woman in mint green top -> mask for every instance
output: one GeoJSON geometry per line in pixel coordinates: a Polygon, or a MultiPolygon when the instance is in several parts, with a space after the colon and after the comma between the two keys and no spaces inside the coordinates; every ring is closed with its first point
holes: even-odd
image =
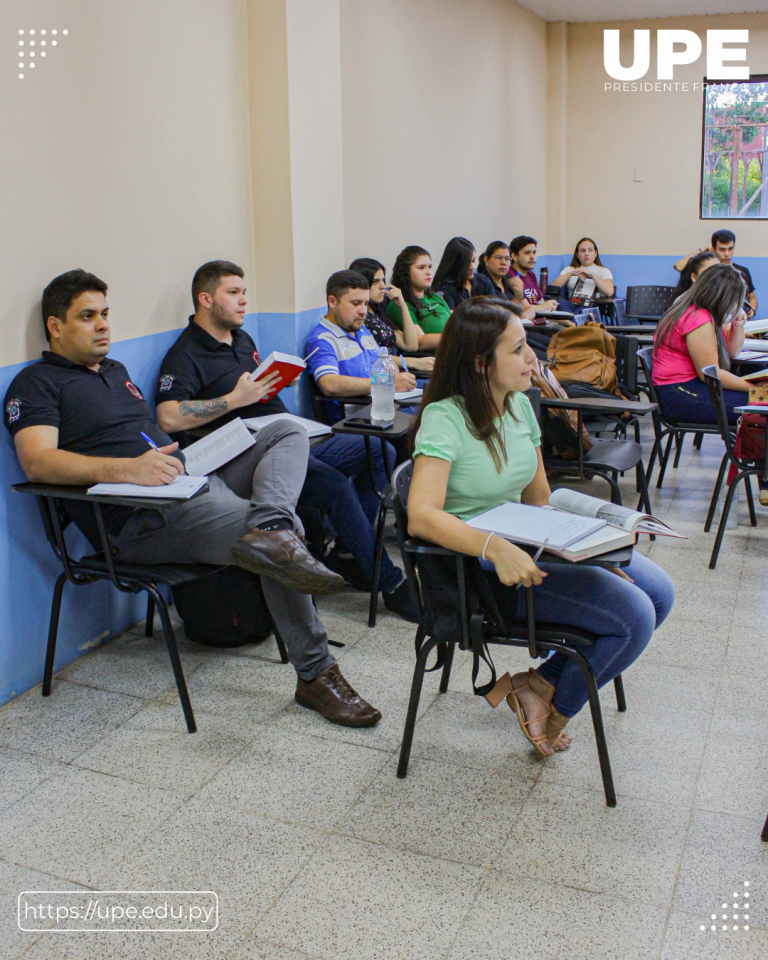
{"type": "MultiPolygon", "coordinates": [[[[436,349],[445,325],[451,314],[451,309],[440,294],[431,290],[432,276],[432,262],[430,254],[423,248],[413,245],[403,249],[396,259],[392,272],[392,283],[400,289],[419,335],[419,351],[436,349]]],[[[387,309],[387,313],[398,328],[402,328],[402,318],[391,302],[387,309]]]]}
{"type": "MultiPolygon", "coordinates": [[[[518,306],[500,298],[482,297],[459,303],[444,328],[429,386],[415,426],[414,467],[408,502],[408,533],[482,560],[481,565],[497,574],[488,578],[502,613],[512,619],[525,619],[525,593],[511,589],[518,584],[535,587],[535,613],[540,620],[586,629],[598,637],[593,645],[583,649],[600,687],[625,671],[638,657],[671,608],[675,591],[665,571],[637,552],[623,574],[590,565],[538,563],[512,542],[475,530],[464,521],[511,500],[543,506],[551,496],[540,450],[541,434],[527,396],[535,355],[527,344],[518,306]]],[[[542,755],[550,756],[567,748],[571,740],[563,733],[567,723],[587,702],[586,685],[579,665],[558,651],[535,670],[505,678],[508,704],[515,712],[524,734],[542,755]]]]}

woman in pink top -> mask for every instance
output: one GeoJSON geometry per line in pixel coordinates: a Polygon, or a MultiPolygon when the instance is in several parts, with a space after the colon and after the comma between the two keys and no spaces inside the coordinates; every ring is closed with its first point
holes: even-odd
{"type": "Polygon", "coordinates": [[[723,386],[723,391],[730,422],[735,423],[738,418],[733,408],[746,402],[750,384],[730,372],[730,361],[740,353],[744,340],[744,314],[742,310],[746,287],[739,273],[730,265],[720,264],[700,273],[695,283],[667,312],[660,321],[655,334],[652,377],[659,399],[662,414],[666,421],[708,424],[717,423],[701,369],[715,363],[723,386]]]}

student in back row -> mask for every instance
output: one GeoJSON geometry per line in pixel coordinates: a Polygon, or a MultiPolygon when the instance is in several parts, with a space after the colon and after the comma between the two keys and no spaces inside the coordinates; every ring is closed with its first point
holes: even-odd
{"type": "MultiPolygon", "coordinates": [[[[432,289],[432,260],[429,252],[419,246],[413,245],[405,247],[396,258],[392,273],[392,284],[401,291],[413,321],[423,333],[419,338],[419,350],[424,351],[435,350],[438,346],[443,328],[452,310],[441,295],[432,289]]],[[[397,327],[402,328],[402,320],[397,303],[390,302],[387,308],[387,313],[397,327]]]]}
{"type": "Polygon", "coordinates": [[[525,299],[523,307],[532,307],[537,314],[558,310],[558,301],[552,298],[545,300],[535,275],[534,271],[537,255],[537,240],[529,236],[521,235],[513,239],[508,246],[512,262],[509,273],[510,277],[521,277],[525,299]]]}
{"type": "MultiPolygon", "coordinates": [[[[238,416],[245,419],[288,412],[282,400],[274,394],[273,376],[254,383],[249,377],[262,361],[255,344],[243,327],[247,299],[243,269],[228,261],[212,261],[198,268],[191,289],[195,311],[184,330],[163,359],[156,392],[157,416],[160,427],[170,434],[209,424],[215,428],[238,416]]],[[[379,502],[371,486],[364,443],[361,437],[335,436],[311,447],[299,503],[300,509],[312,509],[329,518],[342,548],[353,556],[359,571],[357,586],[363,587],[373,579],[375,540],[373,526],[379,502]]],[[[402,573],[385,554],[382,562],[381,587],[387,608],[411,621],[417,617],[402,573]]],[[[375,445],[374,460],[381,489],[387,482],[381,446],[375,445]]],[[[350,580],[354,573],[337,554],[324,559],[350,580]]]]}
{"type": "Polygon", "coordinates": [[[488,276],[476,271],[477,257],[473,244],[464,237],[455,237],[448,242],[433,279],[432,288],[440,294],[452,310],[466,299],[483,295],[494,295],[494,288],[488,276]]]}
{"type": "Polygon", "coordinates": [[[758,307],[758,303],[750,271],[747,267],[733,262],[736,238],[732,231],[724,229],[716,231],[712,234],[710,248],[699,248],[675,262],[674,269],[680,273],[684,271],[690,259],[700,253],[709,252],[713,253],[721,263],[732,265],[741,275],[745,282],[747,291],[744,308],[747,319],[754,316],[758,307]]]}
{"type": "MultiPolygon", "coordinates": [[[[328,649],[328,638],[309,594],[334,592],[344,581],[312,558],[303,545],[295,509],[306,471],[308,448],[307,433],[294,423],[281,422],[265,428],[252,447],[208,477],[208,491],[162,510],[111,506],[103,510],[113,556],[125,563],[205,563],[222,566],[234,563],[261,576],[264,596],[298,675],[295,700],[303,706],[318,711],[331,722],[355,727],[373,726],[381,713],[359,697],[345,680],[328,649]]],[[[14,378],[4,400],[5,424],[13,436],[20,464],[29,481],[86,487],[101,482],[128,482],[151,486],[165,486],[185,471],[183,454],[155,422],[149,407],[122,364],[108,358],[111,337],[106,283],[82,270],[72,270],[52,280],[42,295],[44,329],[50,346],[39,362],[27,366],[14,378]],[[141,433],[150,437],[158,448],[149,448],[141,433]]],[[[99,544],[90,503],[68,501],[69,515],[94,544],[99,544]]]]}

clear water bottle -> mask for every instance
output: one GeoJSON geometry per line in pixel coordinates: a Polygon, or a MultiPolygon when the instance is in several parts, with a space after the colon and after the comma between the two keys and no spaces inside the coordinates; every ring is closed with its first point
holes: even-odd
{"type": "Polygon", "coordinates": [[[396,367],[390,356],[386,347],[379,347],[379,357],[371,369],[371,394],[372,404],[371,419],[378,421],[393,421],[395,414],[395,389],[396,367]]]}

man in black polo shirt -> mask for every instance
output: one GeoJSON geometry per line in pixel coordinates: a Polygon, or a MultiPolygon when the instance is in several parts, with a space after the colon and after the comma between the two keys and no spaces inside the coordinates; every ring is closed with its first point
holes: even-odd
{"type": "MultiPolygon", "coordinates": [[[[295,505],[304,479],[308,450],[306,432],[285,422],[263,431],[253,447],[209,477],[209,491],[161,510],[112,507],[105,518],[115,556],[126,562],[238,564],[262,576],[262,588],[271,614],[284,639],[298,676],[296,701],[343,726],[372,726],[381,714],[354,693],[328,651],[327,636],[308,593],[332,592],[343,582],[309,555],[296,533],[295,505]]],[[[154,487],[172,482],[185,468],[176,444],[155,424],[151,411],[123,365],[108,358],[110,335],[105,282],[80,269],[56,277],[43,292],[43,319],[51,351],[44,351],[42,360],[23,369],[12,382],[4,402],[5,424],[12,434],[20,463],[29,481],[86,486],[101,482],[130,482],[154,487]],[[152,439],[159,449],[148,449],[142,432],[152,439]]],[[[93,533],[75,507],[73,518],[88,536],[93,533]]]]}
{"type": "Polygon", "coordinates": [[[711,249],[721,263],[730,264],[740,273],[747,286],[744,308],[747,319],[754,317],[758,307],[755,287],[749,269],[745,266],[734,262],[733,257],[735,250],[736,236],[731,230],[721,229],[712,234],[710,248],[700,248],[683,257],[674,264],[674,268],[679,272],[683,271],[692,257],[706,249],[711,249]]]}
{"type": "MultiPolygon", "coordinates": [[[[281,399],[272,391],[274,376],[255,383],[249,377],[261,361],[254,341],[242,328],[246,305],[244,273],[240,266],[224,260],[207,262],[196,271],[191,287],[195,313],[162,361],[156,394],[158,424],[170,434],[210,423],[217,427],[238,416],[244,419],[288,412],[281,399]]],[[[375,517],[379,502],[372,494],[362,437],[339,436],[312,447],[298,507],[314,509],[327,516],[334,529],[338,543],[357,560],[359,585],[372,581],[376,540],[371,520],[375,517]],[[349,467],[350,474],[358,473],[354,487],[341,469],[334,468],[339,459],[349,467]],[[324,462],[326,450],[334,463],[324,462]]],[[[380,579],[385,607],[410,621],[419,620],[404,577],[384,550],[380,579]]],[[[377,444],[373,446],[383,472],[383,460],[377,444]]]]}

